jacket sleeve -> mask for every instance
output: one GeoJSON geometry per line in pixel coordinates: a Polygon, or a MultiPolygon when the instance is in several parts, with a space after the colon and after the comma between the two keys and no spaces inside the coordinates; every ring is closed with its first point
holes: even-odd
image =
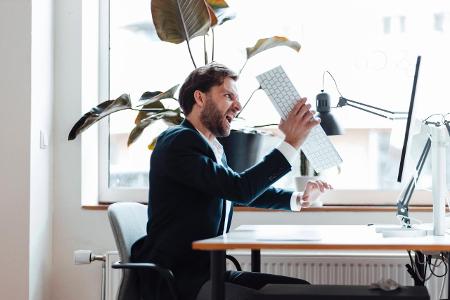
{"type": "Polygon", "coordinates": [[[260,208],[265,208],[283,210],[291,210],[290,200],[293,192],[287,190],[271,187],[263,193],[248,204],[248,206],[260,208]]]}
{"type": "Polygon", "coordinates": [[[165,151],[164,160],[166,175],[170,177],[181,184],[189,186],[216,197],[224,198],[242,205],[247,205],[262,194],[276,181],[291,170],[290,164],[281,153],[276,149],[263,158],[264,159],[253,167],[241,173],[235,172],[231,169],[218,164],[207,154],[207,150],[206,143],[198,134],[191,130],[184,130],[177,133],[176,137],[166,141],[163,151],[165,151]]]}

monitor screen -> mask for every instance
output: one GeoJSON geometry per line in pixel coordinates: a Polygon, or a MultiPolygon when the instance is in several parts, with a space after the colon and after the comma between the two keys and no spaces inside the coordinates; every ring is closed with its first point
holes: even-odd
{"type": "Polygon", "coordinates": [[[412,129],[412,123],[415,122],[414,113],[414,106],[416,91],[419,72],[421,59],[421,56],[418,56],[416,62],[412,88],[410,102],[408,111],[408,115],[406,123],[406,127],[404,135],[399,167],[397,178],[397,182],[401,182],[405,172],[405,160],[408,149],[408,141],[410,137],[412,129]]]}

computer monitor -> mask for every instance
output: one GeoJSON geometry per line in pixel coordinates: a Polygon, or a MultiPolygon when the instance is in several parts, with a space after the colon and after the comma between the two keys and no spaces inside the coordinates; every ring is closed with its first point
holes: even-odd
{"type": "Polygon", "coordinates": [[[413,124],[416,121],[415,116],[415,110],[414,108],[417,84],[419,73],[421,58],[421,56],[418,56],[416,62],[415,70],[411,95],[407,118],[406,125],[402,147],[397,179],[398,182],[402,182],[402,178],[404,177],[405,169],[405,158],[407,157],[407,153],[410,148],[408,144],[410,137],[413,133],[412,127],[417,124],[413,124]]]}
{"type": "Polygon", "coordinates": [[[397,214],[401,219],[404,226],[409,227],[408,205],[417,183],[427,160],[431,163],[431,174],[430,181],[432,189],[433,209],[433,235],[443,235],[445,232],[445,200],[447,191],[446,178],[446,143],[448,140],[448,134],[446,129],[441,122],[426,122],[418,117],[420,115],[416,110],[417,106],[416,101],[416,93],[421,57],[419,56],[416,63],[414,79],[403,142],[398,174],[397,181],[402,182],[403,188],[398,199],[397,206],[397,214]]]}

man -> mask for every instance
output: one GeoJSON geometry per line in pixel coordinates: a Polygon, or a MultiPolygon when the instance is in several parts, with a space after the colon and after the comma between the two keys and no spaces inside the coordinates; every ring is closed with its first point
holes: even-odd
{"type": "MultiPolygon", "coordinates": [[[[320,120],[314,118],[306,99],[302,98],[293,109],[286,120],[281,121],[279,127],[285,136],[284,141],[258,164],[242,173],[236,173],[227,166],[222,147],[215,137],[230,135],[230,124],[241,109],[236,87],[237,75],[223,65],[213,63],[194,70],[187,78],[180,90],[179,97],[180,105],[187,119],[180,125],[171,127],[159,136],[151,158],[147,234],[133,245],[132,254],[132,262],[153,262],[173,271],[180,299],[194,299],[202,285],[209,279],[209,252],[191,250],[193,241],[214,237],[222,234],[230,227],[232,208],[231,203],[257,207],[290,210],[298,210],[309,205],[309,198],[312,192],[318,190],[323,191],[330,188],[328,184],[320,181],[308,183],[303,194],[271,187],[273,183],[291,170],[290,161],[296,158],[299,148],[313,127],[319,124],[320,120]]],[[[228,271],[226,277],[226,281],[258,289],[268,283],[308,283],[303,280],[267,274],[228,271]]],[[[157,286],[155,274],[141,272],[139,276],[142,296],[146,299],[152,299],[156,290],[159,290],[161,299],[168,299],[164,285],[157,286]]]]}

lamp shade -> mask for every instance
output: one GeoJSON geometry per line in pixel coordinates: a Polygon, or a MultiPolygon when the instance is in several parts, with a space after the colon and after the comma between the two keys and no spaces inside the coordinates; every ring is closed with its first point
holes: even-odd
{"type": "Polygon", "coordinates": [[[339,125],[337,121],[330,111],[330,103],[329,94],[321,92],[316,97],[317,116],[322,120],[320,124],[327,135],[341,135],[344,133],[342,129],[339,125]]]}
{"type": "Polygon", "coordinates": [[[344,133],[343,131],[334,117],[330,112],[326,113],[318,113],[317,116],[321,119],[321,123],[320,124],[327,135],[341,135],[344,133]]]}

